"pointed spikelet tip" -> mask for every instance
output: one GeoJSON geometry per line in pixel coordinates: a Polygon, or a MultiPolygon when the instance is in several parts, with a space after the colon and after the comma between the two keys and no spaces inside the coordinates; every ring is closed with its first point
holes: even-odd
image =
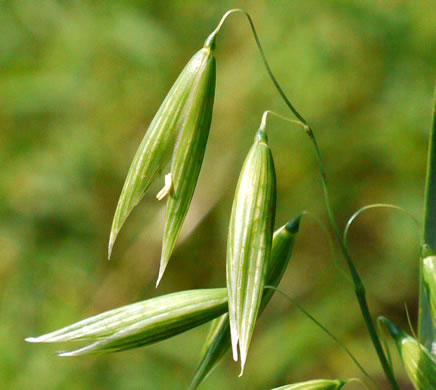
{"type": "Polygon", "coordinates": [[[299,230],[301,219],[303,215],[304,214],[300,214],[300,215],[293,219],[286,225],[286,229],[291,233],[297,233],[299,230]]]}

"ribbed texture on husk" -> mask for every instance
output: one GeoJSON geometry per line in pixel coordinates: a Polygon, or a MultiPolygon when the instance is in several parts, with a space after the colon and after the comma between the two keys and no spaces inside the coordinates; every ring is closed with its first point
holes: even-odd
{"type": "Polygon", "coordinates": [[[273,229],[275,216],[276,198],[276,180],[273,160],[264,131],[260,129],[245,161],[238,182],[233,203],[228,239],[227,254],[227,285],[229,297],[229,311],[233,356],[236,361],[238,357],[238,344],[241,357],[241,375],[245,364],[247,353],[255,325],[265,284],[267,266],[270,260],[273,229]]]}
{"type": "Polygon", "coordinates": [[[423,346],[414,338],[410,336],[390,321],[382,317],[382,321],[387,327],[396,343],[401,359],[411,382],[417,390],[432,390],[436,389],[436,358],[430,354],[427,349],[423,346]]]}
{"type": "Polygon", "coordinates": [[[188,101],[181,117],[181,131],[178,138],[173,157],[171,167],[172,188],[167,201],[166,220],[163,239],[163,243],[158,282],[162,277],[174,248],[191,202],[198,179],[206,148],[211,123],[215,90],[216,72],[216,66],[213,51],[209,48],[203,48],[202,63],[190,93],[188,101]]]}
{"type": "Polygon", "coordinates": [[[436,327],[436,256],[429,256],[423,259],[422,271],[424,286],[426,292],[429,300],[432,314],[433,323],[436,327]]]}
{"type": "Polygon", "coordinates": [[[81,340],[96,341],[89,345],[71,352],[60,353],[64,356],[72,356],[120,351],[135,348],[154,343],[169,338],[207,322],[221,315],[227,311],[227,292],[225,288],[211,289],[195,290],[179,292],[154,298],[112,310],[76,323],[51,333],[35,338],[25,339],[30,342],[60,342],[81,340]]]}
{"type": "Polygon", "coordinates": [[[179,133],[186,124],[186,117],[191,105],[194,101],[192,97],[192,89],[198,86],[198,80],[210,66],[211,58],[211,50],[203,47],[191,59],[185,67],[170,90],[153,119],[135,155],[128,172],[115,212],[110,235],[108,254],[110,258],[113,245],[122,226],[130,213],[143,197],[150,184],[155,180],[168,163],[179,133]]]}
{"type": "MultiPolygon", "coordinates": [[[[214,369],[231,347],[231,342],[229,318],[227,313],[212,322],[207,338],[202,350],[200,361],[197,367],[189,389],[194,390],[214,369]]],[[[267,274],[265,285],[277,287],[288,265],[292,252],[301,217],[299,216],[286,225],[277,230],[274,234],[272,244],[271,259],[268,265],[267,274]]],[[[264,289],[261,303],[259,311],[259,316],[272,297],[275,291],[272,289],[264,289]]]]}

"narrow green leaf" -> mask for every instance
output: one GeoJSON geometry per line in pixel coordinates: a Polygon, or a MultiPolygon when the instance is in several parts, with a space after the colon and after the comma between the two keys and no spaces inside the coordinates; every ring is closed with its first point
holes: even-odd
{"type": "Polygon", "coordinates": [[[181,131],[179,135],[175,149],[171,166],[171,182],[166,212],[166,222],[164,231],[163,244],[158,281],[159,284],[174,248],[191,202],[198,179],[205,151],[210,129],[215,91],[216,67],[214,52],[209,46],[202,49],[203,55],[196,78],[180,120],[181,131]]]}
{"type": "Polygon", "coordinates": [[[202,48],[191,59],[180,74],[153,119],[135,155],[128,172],[118,203],[114,216],[110,236],[108,251],[108,256],[110,257],[115,240],[122,226],[132,210],[140,201],[151,184],[165,167],[169,161],[179,132],[186,121],[187,106],[192,103],[191,90],[198,85],[196,81],[204,71],[205,60],[209,55],[207,49],[202,48]]]}
{"type": "Polygon", "coordinates": [[[280,387],[272,389],[273,390],[338,390],[342,388],[348,381],[336,380],[331,380],[321,379],[319,380],[315,380],[287,385],[280,387]]]}
{"type": "Polygon", "coordinates": [[[414,338],[410,336],[386,318],[381,317],[381,321],[385,324],[394,340],[396,344],[400,356],[409,378],[414,386],[418,390],[432,390],[436,389],[436,359],[427,349],[414,338]]]}
{"type": "MultiPolygon", "coordinates": [[[[213,321],[201,354],[201,358],[191,383],[190,390],[196,389],[201,382],[211,373],[223,357],[231,347],[229,317],[227,313],[213,321]]],[[[283,226],[274,233],[272,245],[271,258],[267,271],[267,275],[265,285],[277,287],[286,269],[290,259],[295,240],[299,227],[301,216],[299,216],[283,226]]],[[[272,289],[265,289],[263,293],[262,299],[259,311],[260,315],[268,303],[275,291],[272,289]]]]}
{"type": "Polygon", "coordinates": [[[257,133],[253,144],[244,162],[237,186],[233,204],[228,237],[227,254],[227,285],[229,297],[229,313],[233,354],[234,360],[238,359],[238,344],[241,357],[241,375],[242,375],[262,296],[265,283],[267,265],[270,260],[273,229],[275,216],[276,198],[276,180],[273,160],[271,152],[267,144],[267,137],[262,127],[257,133]]]}
{"type": "MultiPolygon", "coordinates": [[[[432,255],[436,254],[436,87],[435,90],[433,108],[433,121],[429,139],[426,180],[425,186],[424,215],[423,246],[425,252],[431,252],[432,255]]],[[[436,349],[436,326],[433,324],[430,303],[430,298],[427,294],[424,278],[424,267],[423,262],[425,257],[430,255],[423,255],[420,260],[419,304],[418,317],[418,341],[430,351],[436,349]]]]}
{"type": "Polygon", "coordinates": [[[118,308],[87,319],[48,334],[35,338],[29,338],[25,341],[34,342],[60,342],[82,340],[91,340],[93,343],[77,350],[61,353],[60,356],[72,356],[120,351],[139,347],[157,342],[177,335],[211,320],[221,315],[227,311],[227,292],[225,288],[209,289],[185,291],[166,295],[118,308]]]}

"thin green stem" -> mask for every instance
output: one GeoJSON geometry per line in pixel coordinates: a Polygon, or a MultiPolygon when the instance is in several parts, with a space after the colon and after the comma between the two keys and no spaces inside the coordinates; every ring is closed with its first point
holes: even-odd
{"type": "Polygon", "coordinates": [[[300,125],[304,127],[304,125],[302,122],[295,120],[290,119],[273,111],[269,110],[265,110],[267,111],[264,111],[261,122],[260,129],[265,129],[266,125],[267,118],[268,114],[273,115],[282,120],[295,124],[300,125]]]}
{"type": "Polygon", "coordinates": [[[334,245],[333,240],[329,231],[325,224],[317,217],[312,213],[306,210],[301,213],[304,215],[308,215],[312,217],[318,224],[321,228],[327,237],[331,249],[334,265],[335,267],[342,275],[348,282],[352,284],[352,280],[346,272],[340,265],[337,257],[336,252],[334,245]]]}
{"type": "Polygon", "coordinates": [[[399,389],[394,376],[392,369],[387,360],[371,316],[367,302],[365,289],[357,270],[342,239],[341,234],[334,215],[330,202],[328,194],[327,182],[323,182],[324,193],[328,214],[342,252],[349,268],[353,280],[356,298],[357,298],[361,311],[363,317],[372,341],[386,376],[388,379],[393,389],[399,389]]]}
{"type": "Polygon", "coordinates": [[[382,326],[383,319],[384,317],[383,316],[379,316],[377,319],[377,324],[382,341],[386,352],[385,352],[390,366],[391,366],[392,371],[393,369],[392,360],[386,335],[384,332],[384,328],[382,326]]]}
{"type": "MultiPolygon", "coordinates": [[[[350,278],[342,268],[339,263],[336,254],[335,248],[330,234],[327,228],[318,217],[317,217],[312,213],[308,211],[303,211],[302,215],[303,214],[309,215],[311,217],[316,221],[326,235],[331,249],[334,264],[336,268],[344,277],[348,281],[352,284],[352,280],[350,278]]],[[[265,130],[268,114],[273,115],[282,120],[295,124],[299,125],[306,129],[307,127],[305,124],[298,120],[293,120],[286,117],[282,115],[270,110],[266,110],[263,114],[261,122],[260,129],[265,130]]]]}
{"type": "Polygon", "coordinates": [[[315,318],[308,312],[295,300],[279,289],[273,286],[265,286],[265,289],[272,289],[276,291],[286,298],[320,328],[336,342],[348,355],[353,361],[356,365],[367,378],[371,382],[378,388],[377,384],[371,376],[367,372],[358,361],[354,356],[350,350],[333,334],[323,325],[315,318]]]}
{"type": "Polygon", "coordinates": [[[314,148],[321,176],[323,191],[328,215],[339,245],[350,271],[353,280],[355,293],[360,307],[361,312],[377,354],[386,376],[393,389],[399,389],[390,366],[388,363],[374,325],[367,303],[365,289],[355,266],[342,239],[342,236],[331,204],[328,187],[327,177],[317,142],[313,132],[305,118],[299,113],[289,100],[275,77],[267,60],[265,55],[253,22],[249,14],[245,11],[241,9],[229,10],[226,14],[225,14],[217,27],[206,42],[214,42],[210,45],[214,44],[216,36],[228,15],[235,12],[243,13],[247,18],[267,72],[280,95],[289,109],[296,117],[300,121],[304,124],[306,131],[310,138],[314,148]]]}
{"type": "Polygon", "coordinates": [[[331,204],[326,173],[323,165],[319,148],[314,135],[310,130],[309,135],[313,144],[321,173],[322,184],[327,211],[329,218],[341,250],[348,266],[354,285],[354,291],[360,307],[361,312],[368,330],[371,339],[385,374],[393,389],[397,390],[399,388],[394,376],[392,369],[387,360],[369,310],[367,302],[365,289],[358,272],[354,264],[342,238],[340,230],[331,204]]]}
{"type": "Polygon", "coordinates": [[[419,229],[420,225],[417,219],[413,216],[414,215],[402,207],[391,204],[384,204],[378,203],[380,204],[373,204],[362,207],[353,214],[348,221],[346,225],[344,230],[343,239],[345,246],[349,249],[347,244],[348,236],[349,229],[351,225],[358,216],[367,210],[375,208],[388,208],[398,210],[403,212],[411,218],[415,223],[417,228],[419,229]]]}
{"type": "Polygon", "coordinates": [[[418,340],[418,338],[414,329],[413,328],[413,327],[409,313],[409,312],[406,301],[404,304],[407,320],[409,327],[411,333],[413,337],[417,340],[418,340]]]}
{"type": "Polygon", "coordinates": [[[288,107],[292,112],[304,125],[308,126],[306,120],[302,117],[289,100],[274,76],[269,64],[264,53],[262,46],[253,22],[251,17],[245,10],[241,9],[233,9],[226,12],[219,23],[216,28],[209,36],[205,42],[209,45],[213,45],[215,41],[217,35],[228,16],[233,13],[240,13],[244,14],[247,18],[252,31],[253,35],[262,58],[263,62],[270,77],[272,81],[282,98],[286,103],[288,107]]]}

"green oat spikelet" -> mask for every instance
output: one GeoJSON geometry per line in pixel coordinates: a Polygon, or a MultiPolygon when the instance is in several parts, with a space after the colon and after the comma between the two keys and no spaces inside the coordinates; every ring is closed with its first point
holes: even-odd
{"type": "Polygon", "coordinates": [[[396,344],[400,356],[409,378],[416,390],[432,390],[436,389],[436,358],[423,346],[414,338],[410,336],[386,318],[380,317],[381,321],[385,324],[396,344]]]}
{"type": "Polygon", "coordinates": [[[338,390],[342,388],[348,381],[338,380],[334,380],[320,379],[318,380],[314,380],[293,384],[287,385],[272,389],[273,390],[338,390]]]}
{"type": "Polygon", "coordinates": [[[201,356],[200,361],[196,369],[188,390],[195,390],[217,366],[218,364],[231,347],[231,341],[229,319],[228,313],[227,313],[212,321],[211,325],[200,355],[201,356]]]}
{"type": "Polygon", "coordinates": [[[174,248],[191,202],[198,179],[203,160],[211,124],[215,90],[216,72],[216,64],[214,54],[214,39],[212,43],[208,38],[203,49],[202,61],[194,83],[191,89],[187,104],[181,116],[181,130],[178,137],[171,164],[170,181],[166,186],[166,190],[162,191],[162,196],[168,195],[165,224],[159,273],[157,284],[158,285],[162,277],[174,248]]]}
{"type": "Polygon", "coordinates": [[[276,179],[273,158],[267,142],[267,137],[262,124],[256,135],[254,142],[244,162],[237,186],[233,203],[228,236],[226,269],[229,300],[229,314],[233,356],[234,360],[238,360],[238,344],[241,357],[241,376],[245,365],[248,350],[258,313],[265,284],[267,266],[270,260],[272,239],[276,204],[276,179]]]}
{"type": "Polygon", "coordinates": [[[425,285],[425,289],[429,298],[431,310],[432,314],[433,322],[436,326],[436,256],[428,256],[423,259],[422,268],[423,281],[425,285]]]}
{"type": "MultiPolygon", "coordinates": [[[[225,314],[213,321],[211,326],[202,351],[200,361],[197,367],[189,389],[192,390],[196,389],[199,385],[214,369],[231,347],[231,341],[229,319],[228,314],[225,314]]],[[[267,274],[265,285],[277,287],[288,265],[299,228],[300,221],[302,216],[300,215],[292,220],[287,224],[278,229],[274,234],[272,244],[271,259],[268,265],[267,274]]],[[[264,289],[261,303],[259,311],[260,315],[272,297],[275,291],[272,289],[264,289]]]]}
{"type": "Polygon", "coordinates": [[[172,337],[209,321],[221,315],[227,311],[227,292],[225,288],[209,289],[184,291],[157,297],[108,311],[81,321],[51,333],[34,338],[26,338],[28,342],[60,342],[85,340],[93,342],[84,347],[68,352],[59,353],[60,356],[74,356],[122,351],[147,345],[172,337]]]}
{"type": "MultiPolygon", "coordinates": [[[[117,236],[122,226],[134,207],[138,204],[151,184],[155,181],[160,173],[169,162],[179,133],[186,132],[185,126],[192,126],[192,118],[189,119],[194,105],[199,104],[198,99],[194,97],[198,92],[199,86],[206,75],[210,75],[210,69],[215,67],[215,62],[211,45],[199,50],[190,60],[182,71],[158,110],[151,123],[135,155],[128,172],[116,209],[113,220],[108,247],[108,257],[110,258],[113,246],[117,236]]],[[[212,102],[208,99],[206,104],[211,112],[213,100],[212,96],[212,102]]],[[[207,122],[204,127],[208,129],[207,122]]]]}

